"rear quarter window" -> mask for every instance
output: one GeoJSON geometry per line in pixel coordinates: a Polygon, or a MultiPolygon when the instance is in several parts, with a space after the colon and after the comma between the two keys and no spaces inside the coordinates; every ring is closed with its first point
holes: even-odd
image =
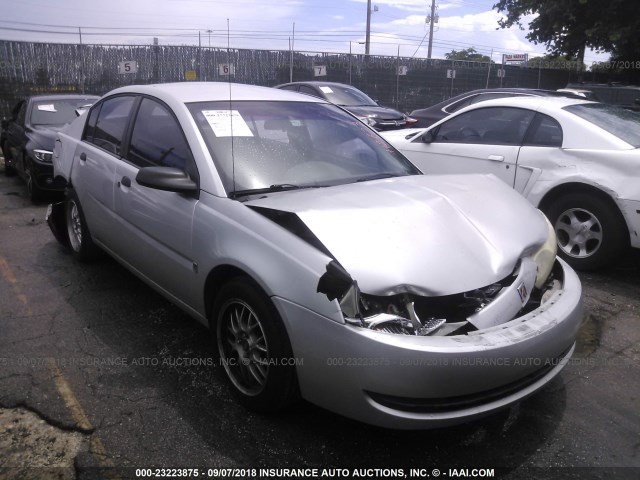
{"type": "Polygon", "coordinates": [[[636,148],[640,148],[640,114],[616,106],[599,103],[592,103],[590,104],[579,104],[563,107],[563,109],[595,125],[626,142],[636,148]]]}

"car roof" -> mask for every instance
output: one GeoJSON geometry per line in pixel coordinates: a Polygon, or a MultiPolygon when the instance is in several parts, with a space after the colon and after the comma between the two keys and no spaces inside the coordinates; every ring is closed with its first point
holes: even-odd
{"type": "Polygon", "coordinates": [[[578,104],[585,104],[598,103],[583,98],[573,97],[566,97],[526,96],[517,96],[515,97],[508,97],[488,100],[468,106],[458,111],[460,112],[478,108],[484,108],[494,106],[508,106],[528,108],[534,110],[559,110],[566,106],[578,104]]]}
{"type": "Polygon", "coordinates": [[[50,100],[73,99],[97,99],[101,96],[90,94],[72,94],[66,93],[64,94],[41,94],[29,96],[28,99],[32,101],[50,100]]]}
{"type": "Polygon", "coordinates": [[[542,89],[536,88],[527,88],[505,87],[506,88],[501,88],[479,89],[471,91],[466,92],[459,95],[459,96],[482,93],[497,93],[501,92],[510,93],[521,93],[532,94],[547,95],[552,96],[556,94],[555,90],[542,89]]]}
{"type": "Polygon", "coordinates": [[[129,93],[147,94],[165,100],[171,100],[186,103],[209,101],[222,101],[231,98],[235,101],[259,100],[290,101],[316,103],[327,103],[319,98],[304,95],[294,92],[265,87],[226,82],[181,82],[173,83],[128,86],[119,88],[108,93],[110,94],[129,93]]]}
{"type": "Polygon", "coordinates": [[[297,81],[295,82],[290,82],[285,84],[279,85],[276,87],[281,87],[285,85],[300,85],[325,86],[337,86],[358,89],[352,85],[350,85],[338,82],[318,81],[297,81]]]}

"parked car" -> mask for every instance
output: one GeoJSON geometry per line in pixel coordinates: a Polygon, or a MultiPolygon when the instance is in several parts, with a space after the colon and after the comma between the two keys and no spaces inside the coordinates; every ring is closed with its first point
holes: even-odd
{"type": "Polygon", "coordinates": [[[625,109],[591,101],[562,98],[520,97],[487,101],[467,108],[425,130],[411,130],[399,135],[385,135],[388,140],[424,172],[433,174],[477,172],[494,174],[547,214],[556,232],[560,255],[575,268],[585,270],[597,269],[608,265],[629,246],[640,248],[640,186],[638,182],[638,167],[640,160],[640,116],[625,109]]]}
{"type": "Polygon", "coordinates": [[[18,102],[13,109],[9,119],[3,119],[2,124],[3,131],[0,140],[5,162],[5,175],[18,174],[25,180],[30,198],[34,201],[38,201],[44,191],[61,191],[64,186],[53,179],[52,153],[56,134],[63,126],[76,118],[79,114],[75,111],[94,102],[100,97],[88,95],[70,95],[42,95],[32,96],[18,102]]]}
{"type": "Polygon", "coordinates": [[[507,98],[523,96],[564,97],[580,98],[580,96],[572,92],[562,92],[540,89],[514,88],[498,88],[494,89],[481,89],[467,92],[448,99],[426,108],[413,110],[410,114],[410,117],[418,121],[412,127],[419,128],[427,127],[463,108],[483,101],[500,98],[507,98]]]}
{"type": "Polygon", "coordinates": [[[295,82],[279,85],[274,88],[293,91],[319,97],[342,107],[359,118],[365,123],[377,130],[392,130],[404,128],[416,124],[415,120],[396,110],[380,105],[363,92],[352,86],[339,83],[329,82],[311,81],[307,82],[295,82]]]}
{"type": "Polygon", "coordinates": [[[558,92],[573,94],[588,100],[596,101],[600,101],[597,95],[593,92],[587,89],[577,88],[563,88],[555,90],[558,92]]]}
{"type": "Polygon", "coordinates": [[[54,150],[54,172],[67,182],[67,200],[51,206],[47,219],[55,235],[78,259],[87,260],[98,246],[214,332],[215,343],[233,391],[244,405],[261,411],[283,408],[301,397],[330,410],[368,423],[395,428],[425,428],[462,422],[501,409],[537,391],[559,373],[571,355],[581,319],[581,287],[575,272],[555,255],[555,235],[544,215],[497,179],[482,175],[454,177],[425,176],[370,128],[336,106],[318,98],[276,89],[234,84],[190,83],[122,87],[108,94],[62,132],[54,150]]]}
{"type": "MultiPolygon", "coordinates": [[[[615,83],[608,84],[588,83],[573,83],[566,86],[565,90],[578,90],[588,92],[593,96],[597,96],[597,101],[620,106],[633,111],[640,111],[640,86],[628,85],[623,85],[615,83]]],[[[588,98],[594,100],[594,98],[588,98]]]]}

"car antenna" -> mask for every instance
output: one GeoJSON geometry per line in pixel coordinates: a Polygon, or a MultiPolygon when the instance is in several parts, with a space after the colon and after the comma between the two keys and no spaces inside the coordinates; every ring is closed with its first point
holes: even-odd
{"type": "Polygon", "coordinates": [[[231,75],[230,60],[230,25],[229,18],[227,18],[227,63],[229,66],[228,78],[229,96],[229,116],[230,124],[231,146],[232,175],[232,191],[235,192],[236,190],[235,177],[235,168],[234,145],[233,122],[232,97],[231,75]]]}

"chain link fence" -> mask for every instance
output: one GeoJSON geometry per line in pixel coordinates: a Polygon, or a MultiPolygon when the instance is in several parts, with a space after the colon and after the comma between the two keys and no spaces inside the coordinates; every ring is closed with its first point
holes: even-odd
{"type": "Polygon", "coordinates": [[[530,68],[526,66],[502,66],[494,63],[351,54],[212,48],[207,47],[150,45],[133,46],[60,44],[0,41],[0,114],[3,118],[9,115],[14,104],[23,97],[39,93],[81,93],[102,94],[124,85],[198,80],[209,81],[227,81],[266,86],[273,86],[291,81],[322,80],[352,84],[382,104],[406,112],[425,107],[467,91],[481,88],[510,87],[555,89],[563,87],[577,77],[573,70],[530,68]]]}

